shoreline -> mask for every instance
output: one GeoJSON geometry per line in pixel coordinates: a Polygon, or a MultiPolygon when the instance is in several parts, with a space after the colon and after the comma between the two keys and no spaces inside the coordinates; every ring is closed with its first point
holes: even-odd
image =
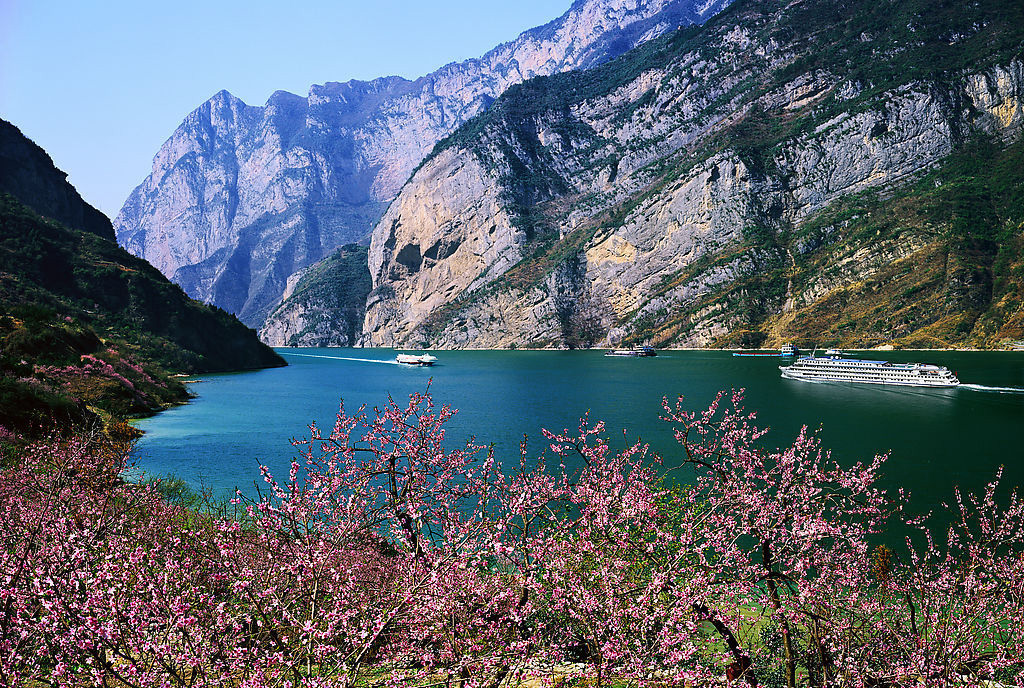
{"type": "MultiPolygon", "coordinates": [[[[423,348],[401,347],[377,347],[303,346],[297,347],[282,346],[270,348],[275,350],[306,349],[340,349],[358,351],[436,351],[454,352],[459,351],[525,352],[609,351],[617,347],[596,347],[584,349],[536,348],[488,348],[484,347],[446,348],[431,347],[423,348]]],[[[947,348],[868,348],[836,347],[843,351],[856,352],[876,352],[880,353],[899,352],[933,352],[1024,353],[1024,349],[990,348],[961,348],[957,347],[947,348]]],[[[667,351],[736,352],[774,352],[777,348],[719,348],[697,347],[668,347],[654,349],[658,352],[667,351]]],[[[823,350],[832,347],[817,347],[823,350]]]]}

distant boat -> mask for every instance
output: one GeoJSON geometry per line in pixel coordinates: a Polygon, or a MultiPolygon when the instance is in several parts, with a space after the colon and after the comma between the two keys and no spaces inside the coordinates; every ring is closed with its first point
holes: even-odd
{"type": "Polygon", "coordinates": [[[780,357],[795,356],[798,351],[792,344],[787,343],[783,345],[779,353],[769,352],[733,352],[732,356],[743,357],[780,357]]]}
{"type": "Polygon", "coordinates": [[[610,350],[605,353],[605,356],[638,357],[652,357],[657,355],[656,350],[651,346],[643,345],[645,346],[636,346],[629,349],[616,349],[610,350]]]}
{"type": "Polygon", "coordinates": [[[836,348],[830,348],[825,351],[825,356],[842,356],[843,352],[836,348]]]}
{"type": "Polygon", "coordinates": [[[437,358],[428,353],[416,355],[410,354],[398,354],[396,357],[396,363],[414,366],[432,366],[437,360],[437,358]]]}

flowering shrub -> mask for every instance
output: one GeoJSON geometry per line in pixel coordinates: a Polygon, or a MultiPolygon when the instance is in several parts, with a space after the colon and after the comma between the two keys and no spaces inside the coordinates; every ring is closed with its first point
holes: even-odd
{"type": "Polygon", "coordinates": [[[340,415],[329,434],[312,425],[286,478],[264,473],[266,492],[253,500],[238,495],[227,514],[189,510],[163,502],[157,489],[123,482],[126,447],[90,436],[36,443],[22,453],[19,464],[0,473],[0,681],[4,685],[237,686],[502,686],[530,680],[672,685],[936,686],[1024,680],[1024,503],[1014,495],[1000,508],[995,483],[980,497],[957,496],[948,531],[939,538],[903,516],[901,496],[888,497],[875,486],[884,458],[843,468],[804,431],[787,447],[770,452],[739,396],[719,397],[701,414],[664,404],[683,451],[678,485],[643,444],[612,452],[601,424],[582,421],[576,432],[544,433],[550,450],[536,458],[523,441],[518,467],[503,470],[481,445],[447,446],[444,428],[454,412],[421,394],[407,404],[340,415]],[[894,520],[922,533],[898,550],[872,547],[873,537],[894,520]]]}
{"type": "Polygon", "coordinates": [[[99,407],[121,416],[126,415],[151,412],[172,400],[178,400],[178,391],[169,388],[167,384],[154,378],[140,366],[128,358],[121,357],[116,349],[108,349],[103,354],[108,360],[89,354],[82,354],[77,365],[58,366],[54,365],[34,365],[33,372],[35,377],[54,389],[68,395],[77,402],[99,407]]]}
{"type": "Polygon", "coordinates": [[[14,305],[10,314],[0,317],[0,426],[29,439],[45,437],[56,430],[84,430],[110,418],[150,414],[166,406],[186,400],[189,394],[180,382],[151,364],[140,365],[133,359],[145,350],[125,343],[115,344],[100,339],[88,325],[69,316],[59,317],[55,311],[31,305],[14,305]]]}

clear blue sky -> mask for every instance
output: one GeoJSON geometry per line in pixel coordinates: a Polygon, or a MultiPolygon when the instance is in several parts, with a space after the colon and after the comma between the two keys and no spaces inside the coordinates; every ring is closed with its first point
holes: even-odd
{"type": "Polygon", "coordinates": [[[222,88],[253,104],[261,104],[278,89],[306,95],[310,84],[393,75],[416,78],[446,63],[481,55],[492,47],[565,13],[572,0],[334,0],[272,2],[268,0],[176,0],[168,3],[143,0],[0,0],[0,117],[12,122],[51,155],[85,199],[113,218],[132,189],[148,175],[154,153],[189,112],[222,88]]]}

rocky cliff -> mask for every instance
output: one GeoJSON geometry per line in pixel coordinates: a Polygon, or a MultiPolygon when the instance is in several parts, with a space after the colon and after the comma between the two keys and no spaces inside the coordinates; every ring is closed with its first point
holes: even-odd
{"type": "Polygon", "coordinates": [[[312,87],[307,97],[277,91],[262,108],[250,106],[223,90],[190,114],[157,153],[151,174],[130,196],[115,220],[118,239],[129,251],[150,261],[193,296],[237,313],[243,321],[257,327],[280,300],[290,277],[343,244],[364,239],[413,169],[439,139],[482,110],[511,85],[530,77],[595,66],[677,26],[704,21],[731,0],[577,0],[565,15],[545,26],[532,30],[478,58],[447,66],[414,82],[393,76],[368,82],[329,83],[312,87]]]}
{"type": "Polygon", "coordinates": [[[374,287],[368,299],[363,343],[444,347],[610,345],[648,340],[664,346],[775,345],[789,337],[865,346],[900,338],[903,343],[991,345],[1021,328],[1019,312],[1020,214],[1006,190],[1024,187],[1013,165],[1022,124],[1024,9],[993,0],[972,3],[877,0],[798,2],[738,1],[704,25],[667,35],[593,70],[532,80],[511,88],[493,106],[440,143],[391,205],[373,233],[369,258],[374,287]],[[903,272],[902,301],[928,303],[899,317],[836,306],[835,296],[864,305],[863,285],[873,283],[878,308],[900,280],[881,278],[897,264],[903,272]],[[983,164],[972,177],[959,155],[980,150],[1003,163],[1001,177],[983,164]],[[832,300],[828,319],[810,311],[832,300]]]}

